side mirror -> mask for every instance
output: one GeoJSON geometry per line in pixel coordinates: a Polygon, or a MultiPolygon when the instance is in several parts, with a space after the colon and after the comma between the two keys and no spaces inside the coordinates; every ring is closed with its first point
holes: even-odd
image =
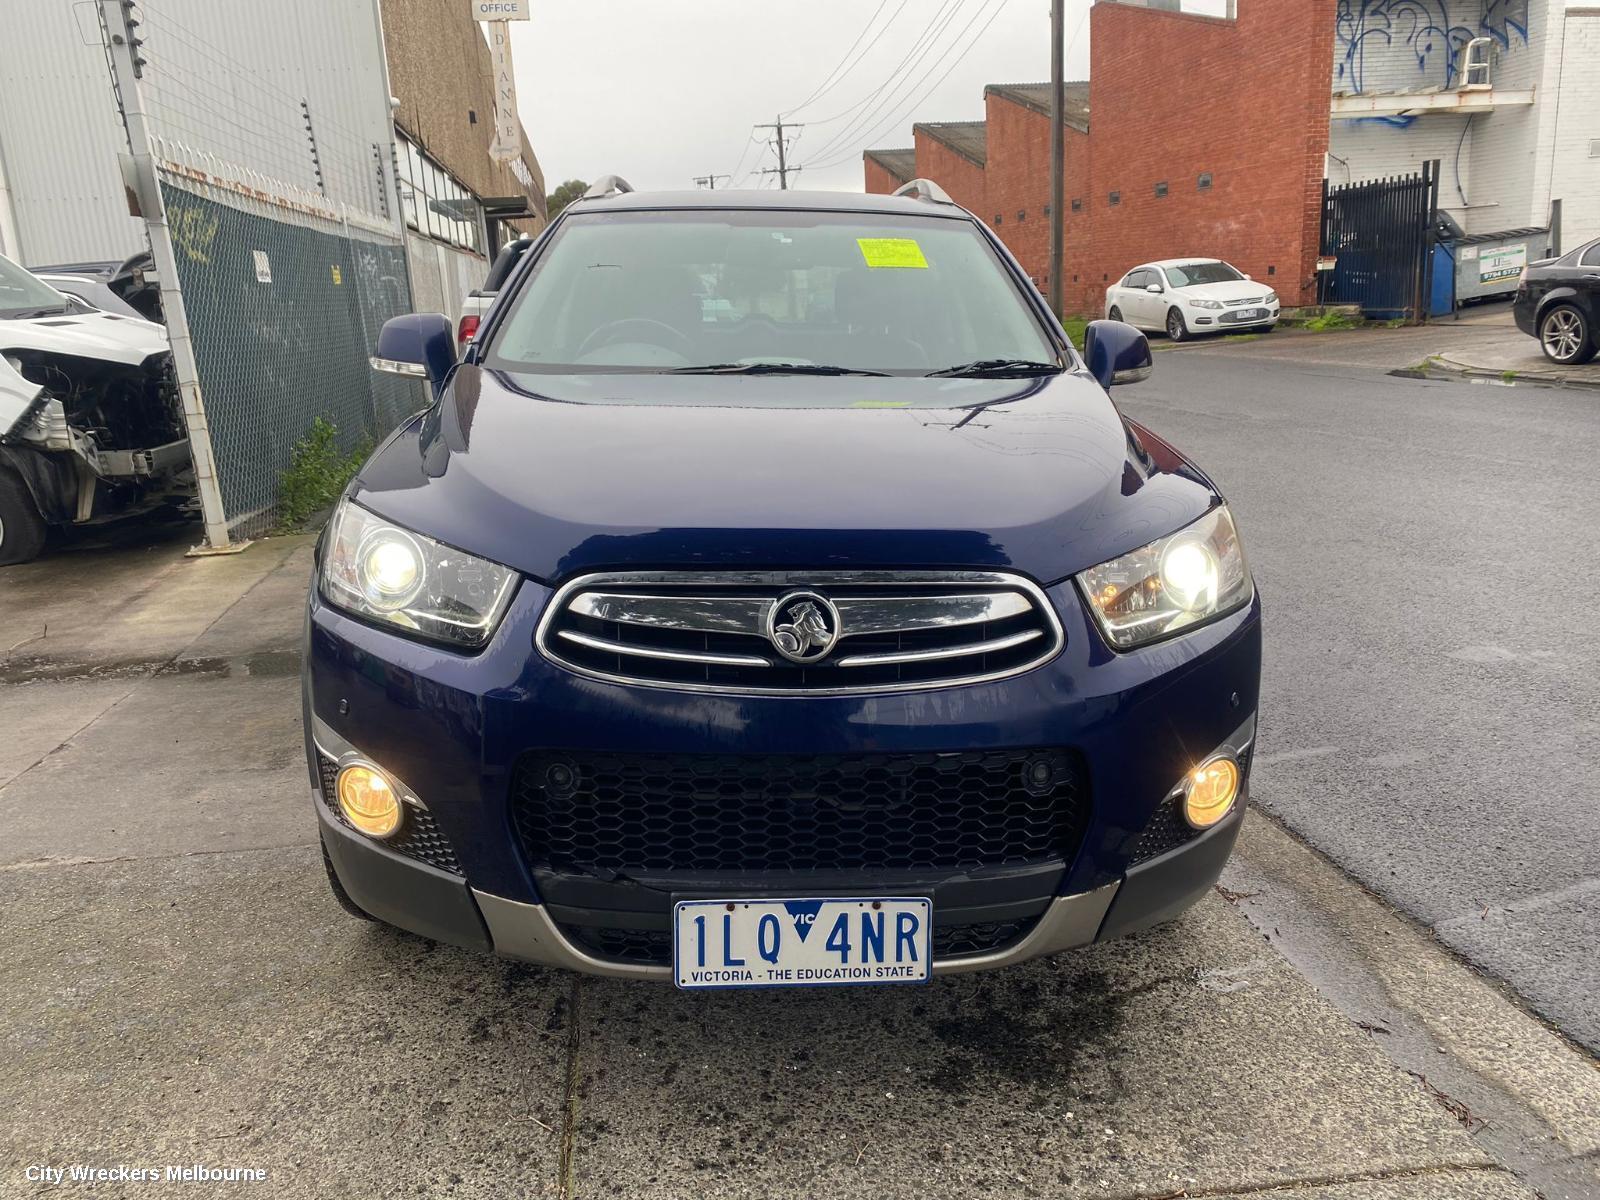
{"type": "Polygon", "coordinates": [[[1253,276],[1248,273],[1243,273],[1243,279],[1248,281],[1253,280],[1253,276]]]}
{"type": "Polygon", "coordinates": [[[428,380],[436,397],[442,390],[445,381],[457,360],[452,328],[447,317],[440,313],[406,314],[389,320],[381,328],[376,349],[369,361],[374,370],[428,380]]]}
{"type": "Polygon", "coordinates": [[[1118,321],[1098,320],[1089,323],[1085,332],[1084,357],[1091,374],[1105,387],[1138,382],[1149,377],[1153,369],[1153,358],[1145,335],[1130,325],[1118,321]]]}
{"type": "Polygon", "coordinates": [[[1146,291],[1153,294],[1161,294],[1164,290],[1160,284],[1156,283],[1153,283],[1146,286],[1146,291]]]}

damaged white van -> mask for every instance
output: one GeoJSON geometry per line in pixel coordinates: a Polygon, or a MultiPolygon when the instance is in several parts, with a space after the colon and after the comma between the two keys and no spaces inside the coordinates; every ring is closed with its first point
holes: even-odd
{"type": "Polygon", "coordinates": [[[0,565],[27,561],[41,552],[48,526],[89,523],[128,515],[171,501],[192,498],[193,480],[189,449],[163,327],[137,318],[100,311],[59,291],[0,255],[0,565]]]}

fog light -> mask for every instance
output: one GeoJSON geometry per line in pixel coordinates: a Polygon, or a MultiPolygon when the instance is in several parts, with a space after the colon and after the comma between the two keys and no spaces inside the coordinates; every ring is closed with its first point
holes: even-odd
{"type": "Polygon", "coordinates": [[[376,838],[385,839],[394,835],[400,827],[403,817],[401,802],[387,779],[374,768],[363,764],[351,764],[341,770],[337,779],[337,796],[342,813],[358,831],[376,838]]]}
{"type": "Polygon", "coordinates": [[[1186,787],[1184,807],[1185,819],[1196,829],[1205,829],[1215,825],[1230,813],[1238,796],[1240,781],[1240,770],[1237,761],[1230,757],[1220,757],[1211,760],[1191,772],[1186,787]]]}

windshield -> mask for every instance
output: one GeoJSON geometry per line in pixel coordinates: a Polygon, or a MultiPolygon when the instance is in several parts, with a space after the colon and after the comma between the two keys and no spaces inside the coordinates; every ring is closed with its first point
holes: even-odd
{"type": "Polygon", "coordinates": [[[1188,286],[1238,281],[1244,278],[1242,274],[1226,263],[1211,262],[1209,263],[1194,263],[1166,267],[1165,271],[1172,287],[1179,288],[1188,286]]]}
{"type": "Polygon", "coordinates": [[[918,375],[978,364],[1041,364],[1059,370],[1060,356],[991,247],[967,219],[825,212],[700,210],[573,215],[563,223],[523,287],[488,350],[488,365],[514,371],[577,373],[635,371],[828,369],[847,372],[918,375]]]}
{"type": "Polygon", "coordinates": [[[71,306],[66,297],[5,257],[0,256],[0,318],[12,318],[64,311],[71,306]]]}

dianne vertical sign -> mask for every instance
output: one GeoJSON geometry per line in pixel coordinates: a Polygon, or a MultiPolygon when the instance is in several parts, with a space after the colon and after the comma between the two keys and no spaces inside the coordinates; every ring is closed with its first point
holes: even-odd
{"type": "Polygon", "coordinates": [[[510,163],[520,159],[522,149],[517,111],[515,86],[508,21],[529,19],[529,0],[470,0],[474,18],[487,24],[487,33],[491,54],[495,111],[495,135],[489,150],[491,158],[499,162],[510,163]]]}

